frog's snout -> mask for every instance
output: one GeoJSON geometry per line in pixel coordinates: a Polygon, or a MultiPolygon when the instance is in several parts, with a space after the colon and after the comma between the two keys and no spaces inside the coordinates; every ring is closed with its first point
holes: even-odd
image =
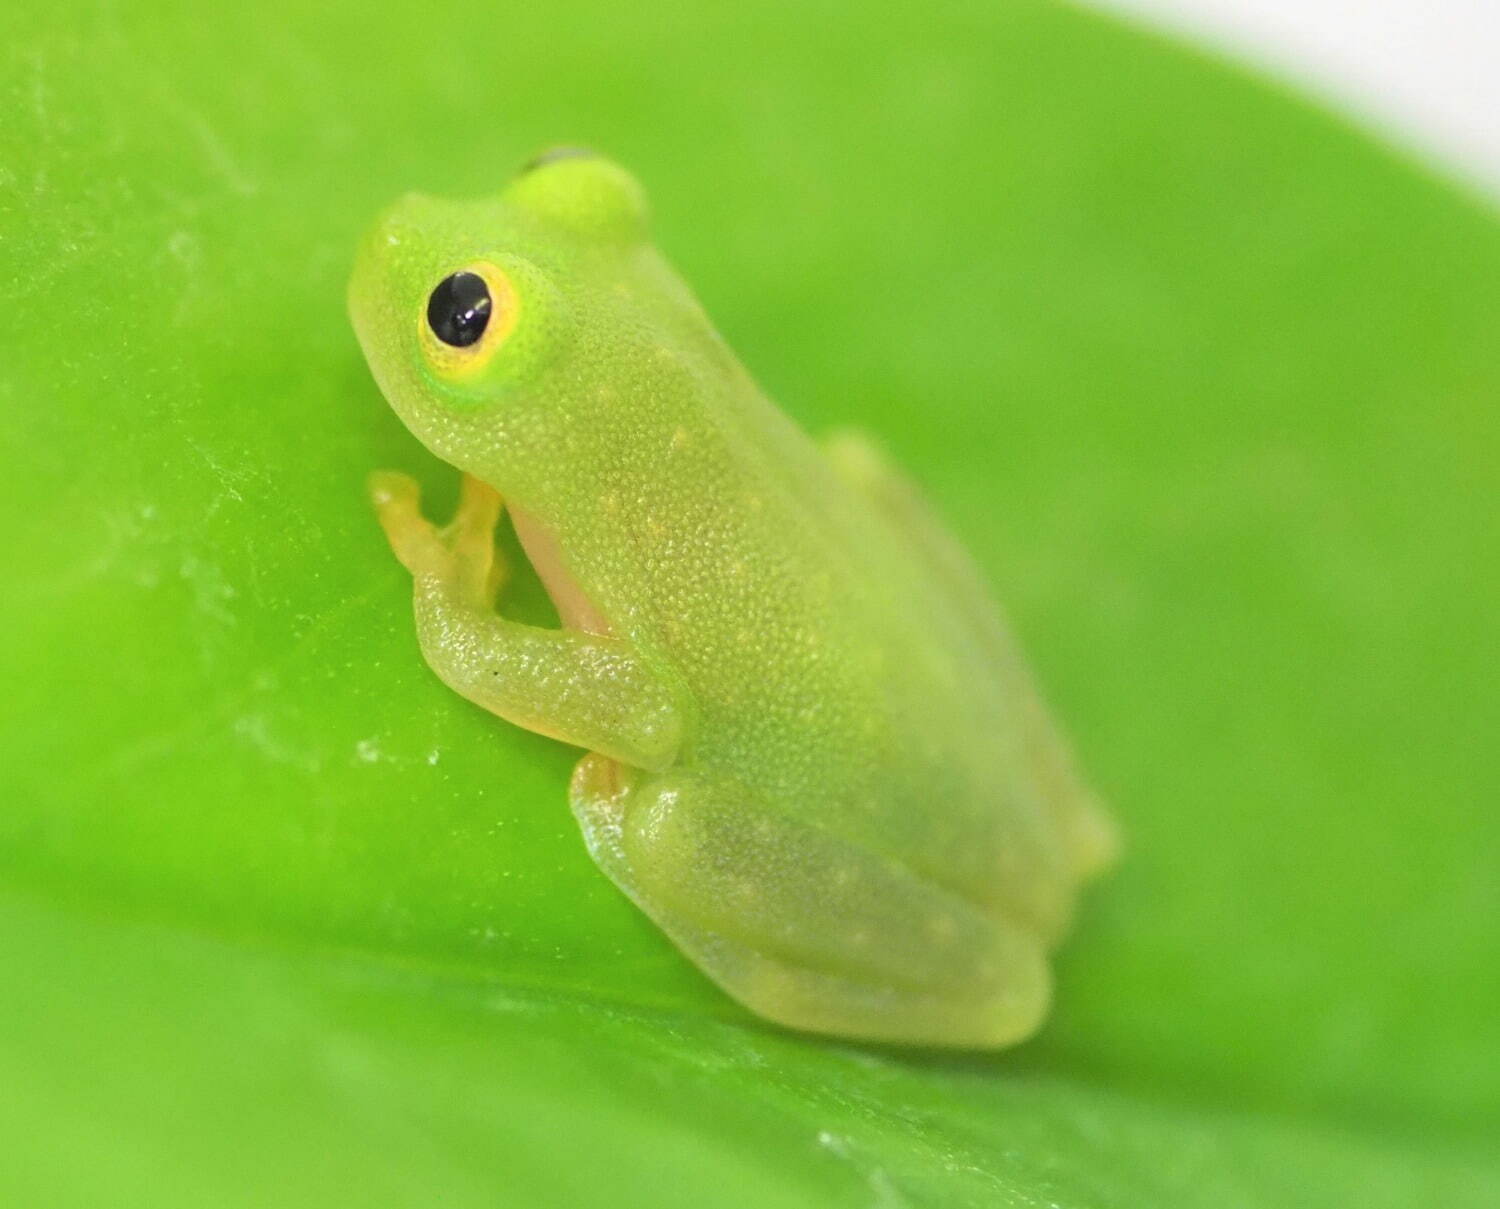
{"type": "Polygon", "coordinates": [[[362,240],[357,258],[356,271],[368,266],[392,266],[409,258],[421,246],[426,229],[423,216],[430,213],[437,202],[431,196],[410,191],[399,198],[378,215],[362,240]]]}
{"type": "Polygon", "coordinates": [[[386,208],[365,232],[357,250],[347,292],[347,305],[351,320],[366,349],[383,313],[389,311],[392,301],[399,293],[397,286],[403,264],[409,263],[421,246],[422,226],[421,215],[433,206],[435,200],[423,194],[408,193],[386,208]]]}

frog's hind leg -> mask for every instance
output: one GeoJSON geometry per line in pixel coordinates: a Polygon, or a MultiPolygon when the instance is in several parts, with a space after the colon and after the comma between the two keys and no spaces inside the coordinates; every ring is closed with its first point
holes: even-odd
{"type": "Polygon", "coordinates": [[[828,435],[823,445],[836,473],[882,516],[955,604],[962,624],[1018,699],[1032,771],[1051,805],[1067,840],[1076,877],[1090,878],[1115,863],[1121,845],[1117,825],[1079,773],[1071,748],[1048,711],[1004,614],[969,555],[943,524],[914,482],[894,464],[876,442],[860,431],[845,428],[828,435]]]}
{"type": "Polygon", "coordinates": [[[732,996],[763,1017],[800,1030],[906,1044],[993,1048],[1030,1036],[1045,1015],[1050,997],[1050,973],[1040,938],[991,917],[900,867],[786,816],[762,810],[735,786],[676,770],[652,777],[593,754],[580,762],[572,783],[572,805],[596,862],[702,970],[732,996]]]}

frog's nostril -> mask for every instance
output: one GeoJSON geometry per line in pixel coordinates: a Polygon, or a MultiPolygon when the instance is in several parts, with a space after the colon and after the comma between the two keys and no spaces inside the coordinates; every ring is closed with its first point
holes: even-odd
{"type": "Polygon", "coordinates": [[[526,162],[519,171],[521,175],[528,173],[558,161],[570,159],[586,158],[598,158],[598,153],[589,148],[576,145],[556,145],[543,150],[526,162]]]}

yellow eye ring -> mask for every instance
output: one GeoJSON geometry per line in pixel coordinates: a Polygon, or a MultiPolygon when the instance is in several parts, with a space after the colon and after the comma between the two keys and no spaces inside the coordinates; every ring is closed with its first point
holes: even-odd
{"type": "Polygon", "coordinates": [[[418,316],[419,340],[427,361],[435,373],[449,381],[464,381],[480,374],[514,328],[519,314],[519,297],[507,273],[489,261],[475,261],[447,275],[434,287],[418,316]]]}

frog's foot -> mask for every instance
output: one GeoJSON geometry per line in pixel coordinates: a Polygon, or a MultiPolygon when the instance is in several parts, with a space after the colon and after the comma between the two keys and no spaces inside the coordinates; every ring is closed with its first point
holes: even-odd
{"type": "Polygon", "coordinates": [[[763,810],[744,791],[716,779],[676,770],[653,776],[592,754],[579,764],[571,788],[572,805],[595,861],[710,978],[756,1014],[794,1029],[901,1044],[992,1049],[1016,1043],[1035,1032],[1050,1002],[1050,971],[1041,938],[981,910],[878,856],[785,815],[763,810]]]}
{"type": "Polygon", "coordinates": [[[445,585],[467,604],[479,609],[490,609],[504,577],[504,565],[496,555],[494,533],[502,511],[502,499],[494,489],[470,475],[463,476],[459,506],[448,526],[439,528],[423,516],[420,505],[420,488],[414,478],[400,472],[378,471],[370,476],[369,493],[378,518],[399,561],[418,579],[435,580],[445,585]]]}

